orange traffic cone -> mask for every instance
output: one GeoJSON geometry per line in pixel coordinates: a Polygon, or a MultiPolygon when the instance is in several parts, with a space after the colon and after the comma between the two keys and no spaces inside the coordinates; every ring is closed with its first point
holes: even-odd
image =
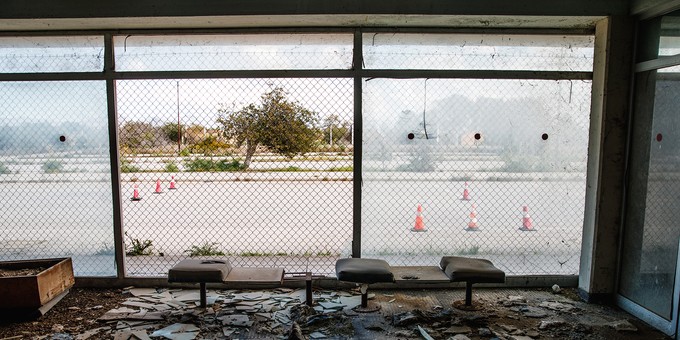
{"type": "Polygon", "coordinates": [[[158,194],[162,193],[161,184],[160,179],[158,179],[156,183],[155,193],[154,191],[154,193],[158,194]]]}
{"type": "Polygon", "coordinates": [[[169,189],[172,190],[178,189],[176,187],[175,179],[174,181],[174,176],[175,175],[171,176],[171,180],[169,185],[169,189]]]}
{"type": "Polygon", "coordinates": [[[532,224],[532,219],[529,214],[528,210],[528,206],[524,205],[522,211],[523,211],[522,226],[519,230],[526,231],[534,231],[532,224]]]}
{"type": "Polygon", "coordinates": [[[461,200],[470,200],[470,197],[468,188],[468,184],[466,181],[464,185],[463,195],[461,200]]]}
{"type": "Polygon", "coordinates": [[[139,195],[138,185],[136,183],[133,188],[133,195],[131,199],[131,201],[140,201],[141,199],[141,197],[139,195]]]}
{"type": "Polygon", "coordinates": [[[427,230],[424,225],[422,214],[422,210],[423,210],[422,206],[418,203],[414,229],[413,227],[410,231],[417,232],[426,232],[427,230]]]}
{"type": "Polygon", "coordinates": [[[476,208],[476,204],[472,204],[472,208],[470,214],[469,213],[470,220],[467,227],[464,229],[467,231],[478,231],[477,214],[476,208]]]}

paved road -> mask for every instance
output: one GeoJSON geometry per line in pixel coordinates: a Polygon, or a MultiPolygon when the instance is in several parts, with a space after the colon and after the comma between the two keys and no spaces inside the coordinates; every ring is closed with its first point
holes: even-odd
{"type": "MultiPolygon", "coordinates": [[[[577,272],[583,217],[584,183],[572,181],[530,181],[522,182],[484,181],[468,183],[472,201],[461,201],[464,182],[454,181],[364,180],[362,198],[362,256],[388,258],[395,265],[436,265],[432,261],[442,254],[465,254],[494,258],[511,273],[573,273],[577,272]],[[528,205],[536,232],[520,232],[523,205],[528,205]],[[411,233],[418,203],[422,205],[426,233],[411,233]],[[476,204],[479,232],[464,231],[468,223],[472,202],[476,204]]],[[[169,191],[165,182],[162,194],[153,194],[153,182],[143,182],[140,188],[141,202],[123,201],[124,227],[130,237],[142,240],[152,240],[156,250],[170,256],[180,256],[193,246],[216,242],[218,248],[235,256],[242,255],[277,256],[296,258],[314,256],[325,257],[346,256],[350,254],[352,235],[352,182],[315,180],[295,181],[263,181],[183,182],[178,178],[178,190],[169,191]]],[[[110,189],[106,182],[74,183],[0,183],[0,196],[13,198],[0,207],[0,255],[4,258],[39,257],[55,254],[78,256],[93,262],[112,245],[112,219],[110,189]]],[[[126,182],[121,185],[125,197],[131,196],[134,183],[126,182]]],[[[331,266],[332,261],[324,261],[322,266],[331,266]]],[[[75,263],[85,268],[93,265],[75,263]]]]}

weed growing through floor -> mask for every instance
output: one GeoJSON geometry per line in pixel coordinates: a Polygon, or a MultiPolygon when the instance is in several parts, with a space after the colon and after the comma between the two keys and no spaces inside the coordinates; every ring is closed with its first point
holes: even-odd
{"type": "Polygon", "coordinates": [[[110,244],[103,243],[102,246],[102,248],[98,249],[95,253],[95,255],[114,255],[115,253],[115,249],[113,245],[108,245],[110,244]]]}
{"type": "Polygon", "coordinates": [[[130,256],[153,255],[153,240],[142,240],[130,237],[126,231],[125,236],[129,238],[131,243],[131,247],[126,246],[126,255],[130,256]]]}
{"type": "Polygon", "coordinates": [[[217,248],[217,243],[209,243],[207,242],[202,245],[198,246],[195,245],[190,248],[191,249],[184,251],[188,253],[190,257],[203,256],[223,256],[226,254],[217,248]]]}
{"type": "Polygon", "coordinates": [[[49,160],[44,163],[43,162],[42,168],[45,173],[58,173],[62,172],[63,168],[63,165],[61,161],[55,160],[49,160]]]}
{"type": "Polygon", "coordinates": [[[478,246],[474,245],[476,246],[471,246],[468,248],[461,249],[461,250],[459,253],[459,254],[464,255],[478,255],[480,252],[480,246],[478,246]]]}

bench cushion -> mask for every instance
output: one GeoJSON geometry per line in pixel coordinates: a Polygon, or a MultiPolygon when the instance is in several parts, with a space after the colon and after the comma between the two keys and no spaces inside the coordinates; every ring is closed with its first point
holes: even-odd
{"type": "Polygon", "coordinates": [[[222,282],[225,280],[232,268],[228,260],[212,260],[184,259],[169,270],[168,278],[168,282],[222,282]]]}
{"type": "Polygon", "coordinates": [[[442,269],[452,282],[457,282],[462,281],[474,283],[505,283],[505,273],[493,265],[489,260],[463,257],[449,256],[444,256],[440,262],[440,268],[442,269]]]}
{"type": "Polygon", "coordinates": [[[394,282],[394,276],[389,265],[386,261],[378,259],[352,258],[337,259],[336,266],[336,276],[339,281],[343,281],[370,284],[380,282],[394,282]]]}

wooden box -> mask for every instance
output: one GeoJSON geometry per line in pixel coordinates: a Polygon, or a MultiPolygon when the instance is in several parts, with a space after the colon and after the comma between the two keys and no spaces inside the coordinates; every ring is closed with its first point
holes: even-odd
{"type": "Polygon", "coordinates": [[[49,306],[48,309],[62,298],[75,283],[71,258],[57,258],[49,259],[10,261],[0,262],[0,270],[15,271],[41,268],[45,268],[34,275],[12,276],[0,277],[0,313],[6,313],[10,311],[17,313],[35,311],[42,308],[41,316],[46,311],[45,306],[49,306]]]}

